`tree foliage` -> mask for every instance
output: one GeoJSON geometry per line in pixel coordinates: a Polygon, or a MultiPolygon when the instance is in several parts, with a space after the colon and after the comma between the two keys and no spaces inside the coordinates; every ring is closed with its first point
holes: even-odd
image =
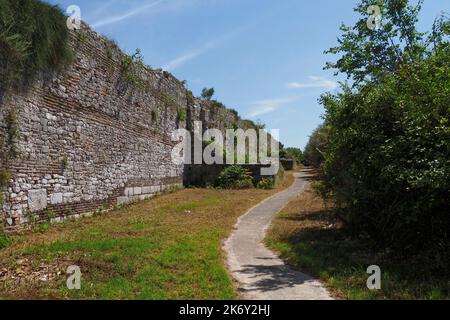
{"type": "Polygon", "coordinates": [[[283,148],[285,147],[281,148],[280,149],[280,157],[283,158],[293,159],[299,163],[303,163],[304,160],[304,156],[302,150],[299,148],[291,147],[283,148]]]}
{"type": "Polygon", "coordinates": [[[218,177],[218,181],[217,183],[219,187],[226,189],[245,189],[253,187],[253,178],[251,172],[243,167],[238,165],[234,165],[224,168],[218,177]]]}
{"type": "Polygon", "coordinates": [[[344,33],[338,41],[338,46],[331,48],[325,53],[342,55],[338,61],[327,63],[326,68],[336,69],[337,73],[343,73],[357,85],[367,81],[376,81],[387,73],[396,71],[400,65],[410,63],[422,59],[426,53],[427,43],[423,40],[424,34],[417,31],[416,24],[423,0],[417,1],[415,5],[411,5],[409,0],[361,0],[354,10],[362,16],[353,27],[342,25],[340,29],[344,33]],[[368,8],[374,5],[379,6],[382,22],[379,29],[371,30],[367,25],[367,21],[371,17],[368,8]]]}
{"type": "Polygon", "coordinates": [[[203,99],[207,100],[211,100],[215,93],[215,89],[213,88],[204,88],[202,91],[201,95],[203,99]]]}
{"type": "Polygon", "coordinates": [[[304,153],[304,163],[311,166],[320,167],[320,166],[324,160],[325,153],[328,142],[329,127],[324,125],[320,125],[317,129],[314,130],[305,148],[304,153]]]}
{"type": "MultiPolygon", "coordinates": [[[[353,233],[365,233],[379,244],[406,253],[416,252],[420,248],[434,248],[438,254],[437,259],[441,262],[448,258],[450,238],[450,67],[449,23],[445,15],[436,20],[431,32],[423,34],[416,31],[417,17],[421,2],[415,6],[409,6],[408,1],[382,0],[375,2],[383,8],[383,24],[379,31],[372,31],[365,26],[365,8],[374,1],[362,0],[356,9],[364,16],[353,28],[343,27],[344,34],[336,47],[328,52],[342,54],[341,60],[327,65],[345,73],[356,82],[352,87],[344,83],[341,93],[325,95],[320,99],[326,110],[324,126],[329,130],[324,156],[323,171],[325,189],[336,201],[342,219],[353,233]]],[[[313,146],[304,152],[308,160],[313,146]]]]}

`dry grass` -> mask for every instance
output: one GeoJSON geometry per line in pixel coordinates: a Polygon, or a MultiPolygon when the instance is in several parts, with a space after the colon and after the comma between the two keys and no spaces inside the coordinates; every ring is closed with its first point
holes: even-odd
{"type": "Polygon", "coordinates": [[[222,242],[232,230],[237,218],[257,203],[288,186],[294,181],[290,172],[280,185],[274,190],[249,189],[245,190],[186,189],[122,208],[104,215],[51,226],[48,230],[14,237],[11,245],[0,251],[0,297],[20,299],[191,299],[232,299],[236,297],[234,287],[225,269],[221,250],[222,242]],[[67,290],[65,270],[70,265],[80,266],[82,274],[82,289],[73,291],[67,290]]]}
{"type": "Polygon", "coordinates": [[[426,257],[421,255],[406,260],[375,249],[368,239],[360,238],[351,238],[329,208],[325,207],[321,198],[311,190],[307,190],[290,203],[277,217],[268,233],[266,241],[268,246],[279,252],[282,257],[295,268],[320,278],[337,298],[350,299],[450,299],[450,284],[447,271],[436,270],[426,257]],[[365,284],[369,275],[365,272],[370,265],[379,265],[382,272],[382,290],[369,290],[365,284]]]}

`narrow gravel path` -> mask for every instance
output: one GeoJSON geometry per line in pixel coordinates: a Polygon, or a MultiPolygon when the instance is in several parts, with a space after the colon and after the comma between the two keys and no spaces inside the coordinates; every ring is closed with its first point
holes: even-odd
{"type": "Polygon", "coordinates": [[[291,269],[274,253],[262,244],[266,231],[275,215],[292,199],[307,188],[309,184],[306,178],[308,171],[304,170],[295,174],[295,183],[287,189],[266,200],[254,207],[239,219],[235,230],[225,243],[224,248],[227,254],[229,271],[238,283],[241,298],[251,300],[289,300],[332,299],[328,292],[319,281],[305,274],[291,269]]]}

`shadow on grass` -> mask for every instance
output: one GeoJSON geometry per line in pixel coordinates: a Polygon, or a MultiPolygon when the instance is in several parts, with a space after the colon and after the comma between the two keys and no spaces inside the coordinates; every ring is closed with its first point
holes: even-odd
{"type": "Polygon", "coordinates": [[[343,298],[356,299],[450,299],[450,290],[448,284],[448,274],[439,266],[433,263],[432,257],[422,254],[406,259],[383,251],[375,250],[372,244],[365,239],[353,239],[347,236],[345,230],[330,223],[335,221],[332,213],[324,210],[299,213],[287,214],[277,218],[285,224],[289,221],[296,224],[297,228],[290,232],[277,232],[276,239],[269,238],[269,245],[280,252],[281,256],[297,269],[320,278],[333,287],[335,294],[343,298]],[[367,278],[371,276],[365,272],[370,265],[378,265],[381,269],[382,290],[369,290],[366,285],[367,278]]]}
{"type": "Polygon", "coordinates": [[[313,212],[307,213],[309,214],[290,215],[285,215],[280,217],[279,219],[291,221],[324,221],[325,218],[329,217],[329,212],[324,210],[323,211],[313,212]]]}
{"type": "Polygon", "coordinates": [[[247,292],[256,291],[268,292],[297,286],[313,279],[305,274],[295,271],[284,265],[267,266],[263,265],[245,265],[243,269],[240,270],[240,273],[251,275],[251,278],[262,278],[253,284],[254,286],[252,289],[242,290],[247,292]]]}

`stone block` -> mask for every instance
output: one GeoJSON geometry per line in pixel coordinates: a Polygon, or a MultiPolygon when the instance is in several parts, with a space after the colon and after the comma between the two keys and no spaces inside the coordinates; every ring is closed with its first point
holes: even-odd
{"type": "Polygon", "coordinates": [[[63,193],[54,193],[50,195],[50,203],[54,205],[55,204],[59,204],[63,202],[63,193]]]}
{"type": "Polygon", "coordinates": [[[34,212],[43,210],[48,207],[47,206],[47,192],[44,188],[39,190],[29,190],[28,193],[28,207],[31,212],[34,212]]]}
{"type": "Polygon", "coordinates": [[[123,196],[125,197],[118,197],[117,200],[117,205],[119,205],[126,204],[130,202],[130,198],[127,196],[123,196]]]}
{"type": "Polygon", "coordinates": [[[142,187],[142,194],[149,194],[153,193],[152,190],[153,190],[151,186],[146,186],[148,187],[142,187]]]}

